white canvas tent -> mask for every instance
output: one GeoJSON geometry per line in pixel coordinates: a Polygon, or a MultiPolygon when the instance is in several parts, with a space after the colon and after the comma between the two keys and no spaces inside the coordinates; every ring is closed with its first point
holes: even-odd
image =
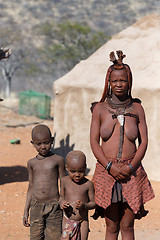
{"type": "Polygon", "coordinates": [[[159,106],[160,102],[160,22],[160,16],[154,15],[150,15],[143,18],[136,23],[126,29],[115,36],[87,59],[76,65],[71,71],[61,78],[54,82],[55,105],[54,108],[54,131],[56,134],[55,148],[56,148],[66,153],[70,150],[74,149],[84,151],[87,157],[87,165],[90,170],[89,174],[93,174],[95,167],[96,160],[91,152],[89,139],[91,116],[90,108],[91,102],[98,101],[100,100],[102,94],[106,72],[111,62],[109,62],[109,54],[111,51],[122,50],[126,56],[124,62],[130,65],[133,75],[133,85],[132,96],[140,98],[145,109],[146,117],[148,125],[149,135],[149,146],[143,162],[150,179],[155,180],[160,180],[160,124],[159,120],[160,116],[160,110],[159,106]]]}

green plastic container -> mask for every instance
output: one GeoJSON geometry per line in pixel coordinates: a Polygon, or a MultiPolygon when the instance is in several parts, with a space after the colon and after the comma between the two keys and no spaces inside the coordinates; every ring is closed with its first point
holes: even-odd
{"type": "Polygon", "coordinates": [[[11,139],[10,142],[12,144],[20,144],[20,139],[11,139]]]}
{"type": "Polygon", "coordinates": [[[50,118],[51,99],[51,97],[46,95],[46,94],[41,93],[31,90],[23,92],[21,92],[19,94],[19,114],[24,115],[33,115],[43,119],[47,119],[50,118]]]}

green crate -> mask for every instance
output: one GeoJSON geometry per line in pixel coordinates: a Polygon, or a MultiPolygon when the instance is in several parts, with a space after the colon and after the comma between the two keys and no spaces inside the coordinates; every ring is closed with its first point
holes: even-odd
{"type": "Polygon", "coordinates": [[[22,92],[19,93],[19,114],[24,115],[33,115],[43,119],[50,118],[51,99],[52,98],[45,94],[41,93],[31,90],[28,91],[22,92]]]}

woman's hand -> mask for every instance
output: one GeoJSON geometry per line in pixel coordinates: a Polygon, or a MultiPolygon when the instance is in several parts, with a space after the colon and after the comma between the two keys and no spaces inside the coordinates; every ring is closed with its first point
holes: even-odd
{"type": "Polygon", "coordinates": [[[111,168],[110,169],[110,173],[109,171],[110,175],[111,175],[117,180],[121,180],[125,179],[126,176],[123,174],[125,172],[120,170],[122,169],[115,164],[112,164],[111,168]]]}
{"type": "Polygon", "coordinates": [[[132,173],[132,171],[129,165],[126,164],[120,167],[120,169],[121,175],[122,173],[125,177],[129,177],[132,173]]]}

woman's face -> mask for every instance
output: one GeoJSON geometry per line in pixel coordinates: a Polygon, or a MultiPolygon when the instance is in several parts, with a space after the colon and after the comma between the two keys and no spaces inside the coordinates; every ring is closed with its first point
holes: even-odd
{"type": "Polygon", "coordinates": [[[127,74],[125,70],[123,69],[121,70],[113,70],[110,76],[110,84],[112,92],[113,93],[118,97],[124,97],[128,95],[128,89],[129,85],[128,83],[127,74]]]}

